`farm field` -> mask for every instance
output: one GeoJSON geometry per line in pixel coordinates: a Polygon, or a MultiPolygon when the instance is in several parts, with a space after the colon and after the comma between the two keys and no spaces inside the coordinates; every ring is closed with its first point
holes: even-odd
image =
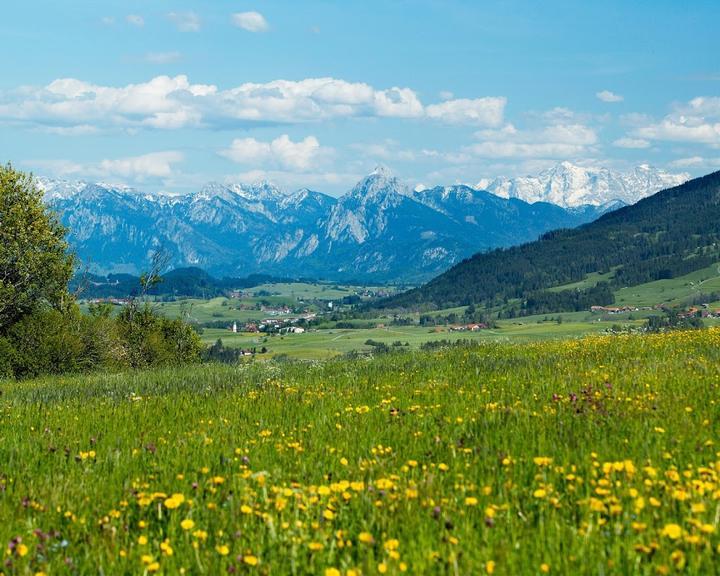
{"type": "Polygon", "coordinates": [[[4,574],[151,574],[420,574],[714,574],[720,542],[718,522],[720,329],[702,331],[640,336],[604,336],[530,343],[488,343],[478,346],[319,363],[256,363],[232,367],[219,365],[2,383],[0,401],[0,531],[4,574]]]}
{"type": "MultiPolygon", "coordinates": [[[[499,321],[497,328],[477,331],[449,332],[445,327],[389,326],[382,328],[354,329],[325,329],[308,331],[302,334],[269,335],[263,334],[234,333],[220,329],[205,329],[201,337],[208,346],[220,338],[225,346],[247,349],[267,347],[268,357],[283,356],[300,360],[314,360],[327,359],[354,351],[367,352],[374,350],[371,345],[365,344],[369,340],[380,342],[392,347],[400,343],[402,349],[418,349],[427,342],[468,340],[472,342],[526,342],[552,339],[573,338],[606,331],[614,325],[642,326],[643,320],[628,320],[628,314],[621,314],[608,321],[598,321],[599,316],[583,312],[562,314],[563,322],[543,321],[548,316],[531,316],[520,319],[499,321]]],[[[635,314],[639,319],[643,315],[635,314]]]]}

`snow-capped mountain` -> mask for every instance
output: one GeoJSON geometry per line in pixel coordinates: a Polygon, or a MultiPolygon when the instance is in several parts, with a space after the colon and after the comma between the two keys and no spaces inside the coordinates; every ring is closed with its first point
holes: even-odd
{"type": "Polygon", "coordinates": [[[632,204],[663,189],[679,185],[690,179],[688,173],[674,174],[642,164],[629,172],[616,172],[603,168],[587,168],[575,165],[569,162],[563,162],[537,175],[512,178],[498,178],[492,181],[481,181],[477,186],[503,198],[517,198],[530,203],[547,202],[568,208],[586,205],[600,206],[619,200],[625,204],[632,204]]]}
{"type": "Polygon", "coordinates": [[[462,185],[412,191],[384,168],[377,168],[339,199],[306,188],[287,194],[268,183],[255,185],[210,183],[198,191],[184,195],[150,194],[127,188],[101,184],[38,179],[38,184],[69,230],[69,238],[81,261],[95,272],[137,272],[146,268],[151,254],[161,246],[169,253],[173,267],[198,266],[217,276],[241,276],[256,273],[341,279],[396,280],[417,281],[426,279],[479,251],[527,242],[552,229],[577,226],[623,204],[584,205],[565,208],[545,202],[531,202],[505,197],[462,185]]]}

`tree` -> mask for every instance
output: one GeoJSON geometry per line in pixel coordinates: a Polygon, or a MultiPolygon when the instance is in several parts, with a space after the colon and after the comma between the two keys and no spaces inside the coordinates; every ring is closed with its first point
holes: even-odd
{"type": "Polygon", "coordinates": [[[68,284],[73,274],[74,258],[69,252],[65,237],[66,231],[55,214],[44,205],[42,192],[38,189],[32,176],[17,171],[9,164],[0,167],[0,333],[5,331],[24,316],[39,308],[45,307],[61,310],[69,303],[68,284]]]}

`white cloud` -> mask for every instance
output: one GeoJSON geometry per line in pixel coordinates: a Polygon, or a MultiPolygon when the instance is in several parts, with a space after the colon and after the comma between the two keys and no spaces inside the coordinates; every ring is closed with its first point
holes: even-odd
{"type": "MultiPolygon", "coordinates": [[[[100,128],[151,128],[168,129],[205,126],[217,128],[234,128],[256,124],[289,124],[319,121],[335,118],[364,117],[430,118],[450,123],[466,123],[484,126],[496,126],[502,119],[506,99],[494,97],[445,101],[425,107],[412,89],[397,87],[378,89],[364,83],[331,78],[311,78],[297,81],[277,80],[265,83],[246,83],[223,91],[214,85],[192,84],[184,74],[173,77],[159,76],[147,82],[117,87],[98,85],[71,78],[59,79],[42,88],[26,87],[0,93],[0,121],[25,123],[46,126],[70,126],[92,124],[100,128]]],[[[178,58],[177,52],[147,54],[146,60],[156,63],[167,63],[178,58]]]]}
{"type": "Polygon", "coordinates": [[[624,97],[613,92],[608,90],[604,90],[596,93],[596,97],[600,100],[607,103],[615,103],[623,101],[624,97]]]}
{"type": "Polygon", "coordinates": [[[264,181],[272,182],[284,190],[295,190],[299,188],[309,188],[326,192],[329,187],[340,193],[349,189],[364,175],[360,172],[340,172],[323,170],[315,172],[302,172],[279,170],[254,169],[243,172],[225,176],[224,181],[228,184],[240,182],[247,183],[258,183],[264,181]]]}
{"type": "Polygon", "coordinates": [[[188,11],[186,12],[171,12],[167,14],[167,18],[174,23],[178,30],[182,32],[196,32],[200,30],[201,26],[201,21],[199,16],[194,12],[188,11]]]}
{"type": "Polygon", "coordinates": [[[155,64],[166,64],[176,62],[180,60],[181,56],[180,52],[174,51],[168,52],[150,52],[146,54],[144,58],[147,62],[155,64]]]}
{"type": "Polygon", "coordinates": [[[652,144],[647,140],[643,139],[623,137],[618,139],[613,142],[613,145],[617,147],[629,149],[642,149],[649,148],[652,144]]]}
{"type": "Polygon", "coordinates": [[[486,98],[448,100],[439,104],[429,105],[426,110],[428,117],[455,124],[469,124],[489,126],[497,126],[502,123],[506,99],[502,97],[484,97],[486,98]]]}
{"type": "Polygon", "coordinates": [[[634,133],[641,138],[652,140],[662,140],[716,145],[720,145],[720,122],[706,122],[703,118],[680,116],[678,117],[668,117],[658,122],[637,129],[634,133]]]}
{"type": "Polygon", "coordinates": [[[247,165],[266,166],[274,166],[289,170],[306,171],[315,167],[333,151],[331,149],[322,147],[316,137],[310,135],[301,141],[293,142],[287,134],[267,142],[251,138],[241,138],[233,140],[229,149],[224,150],[219,153],[234,162],[247,165]]]}
{"type": "Polygon", "coordinates": [[[250,32],[264,32],[268,30],[269,26],[263,15],[254,11],[247,11],[249,12],[236,13],[232,15],[232,23],[236,26],[250,32]]]}
{"type": "Polygon", "coordinates": [[[143,27],[145,23],[144,17],[135,14],[131,14],[126,16],[126,22],[134,26],[139,27],[143,27]]]}
{"type": "Polygon", "coordinates": [[[696,97],[688,102],[675,105],[671,113],[659,120],[655,120],[641,116],[633,119],[635,128],[632,132],[632,136],[649,140],[684,142],[710,145],[714,147],[720,146],[720,97],[696,97]]]}
{"type": "Polygon", "coordinates": [[[454,96],[453,92],[444,90],[439,93],[440,100],[445,101],[450,100],[454,98],[454,96]]]}
{"type": "Polygon", "coordinates": [[[489,158],[571,158],[588,152],[597,142],[597,134],[592,128],[582,124],[556,124],[532,130],[520,130],[511,124],[507,124],[502,129],[478,131],[475,135],[482,141],[467,147],[466,151],[477,156],[489,158]]]}
{"type": "Polygon", "coordinates": [[[36,160],[33,164],[56,176],[62,177],[71,176],[102,179],[119,178],[131,181],[142,181],[148,178],[167,178],[174,173],[173,165],[182,162],[184,158],[183,153],[176,151],[162,151],[137,156],[114,159],[104,159],[96,163],[82,164],[67,160],[36,160]]]}
{"type": "Polygon", "coordinates": [[[108,159],[100,161],[98,168],[102,174],[119,176],[132,179],[142,179],[146,177],[167,177],[171,175],[173,171],[172,165],[183,161],[183,154],[176,151],[168,151],[145,154],[145,155],[110,160],[108,159]]]}
{"type": "Polygon", "coordinates": [[[706,158],[699,156],[694,156],[690,157],[677,159],[671,162],[670,165],[675,168],[693,168],[697,169],[720,170],[720,157],[712,158],[706,158]]]}

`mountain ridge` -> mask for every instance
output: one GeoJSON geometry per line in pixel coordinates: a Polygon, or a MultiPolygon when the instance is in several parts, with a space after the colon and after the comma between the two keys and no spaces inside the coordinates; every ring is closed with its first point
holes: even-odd
{"type": "Polygon", "coordinates": [[[386,169],[380,166],[339,199],[307,188],[286,194],[268,182],[253,185],[209,183],[197,191],[182,195],[138,192],[130,188],[83,182],[37,180],[51,205],[61,213],[62,220],[70,228],[70,240],[84,264],[97,273],[137,273],[145,267],[151,253],[162,247],[168,251],[173,267],[199,266],[220,277],[265,273],[288,276],[299,275],[338,280],[362,277],[375,281],[424,281],[476,252],[526,242],[551,229],[577,226],[619,206],[612,204],[565,208],[542,202],[531,204],[515,198],[506,199],[462,184],[413,192],[386,169]]]}
{"type": "Polygon", "coordinates": [[[514,315],[586,309],[591,305],[611,304],[614,289],[682,275],[708,266],[720,260],[720,171],[659,192],[636,203],[605,214],[596,220],[573,229],[561,229],[545,233],[536,241],[513,247],[477,254],[463,261],[424,285],[383,302],[380,307],[416,309],[465,305],[505,306],[514,315]],[[589,273],[601,273],[608,279],[586,289],[560,289],[565,285],[584,280],[589,273]]]}

